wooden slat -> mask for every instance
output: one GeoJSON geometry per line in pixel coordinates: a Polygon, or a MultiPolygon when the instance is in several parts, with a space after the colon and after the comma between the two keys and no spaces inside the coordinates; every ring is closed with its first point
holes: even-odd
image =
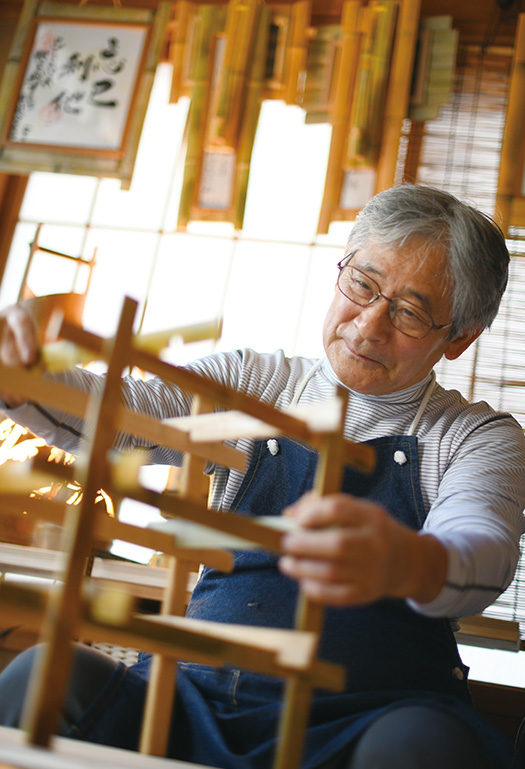
{"type": "Polygon", "coordinates": [[[246,455],[237,449],[217,443],[194,441],[186,431],[179,429],[176,425],[160,421],[146,415],[135,412],[121,406],[117,415],[117,426],[121,431],[146,439],[156,445],[164,446],[182,452],[189,452],[204,459],[208,459],[217,464],[236,469],[243,473],[246,469],[246,455]]]}
{"type": "MultiPolygon", "coordinates": [[[[323,437],[312,431],[304,421],[260,401],[254,397],[204,378],[190,370],[168,364],[138,350],[133,360],[137,366],[179,386],[183,391],[200,394],[209,398],[222,407],[229,410],[239,410],[272,425],[283,433],[309,444],[316,448],[322,444],[323,437]]],[[[371,472],[375,463],[375,452],[369,447],[362,444],[353,444],[347,440],[345,444],[345,462],[365,472],[371,472]]]]}
{"type": "MultiPolygon", "coordinates": [[[[249,438],[260,439],[274,437],[280,434],[275,427],[261,420],[237,410],[215,412],[194,416],[178,417],[162,420],[164,424],[174,427],[189,433],[192,439],[196,442],[226,440],[237,440],[241,438],[249,438]]],[[[284,411],[303,421],[313,433],[326,433],[336,430],[340,422],[341,416],[341,404],[339,400],[332,400],[313,405],[296,407],[284,411]]]]}
{"type": "MultiPolygon", "coordinates": [[[[282,716],[279,725],[279,735],[275,769],[291,769],[300,765],[304,746],[304,739],[310,714],[313,684],[308,678],[294,677],[287,682],[282,716]]],[[[314,482],[314,490],[322,495],[335,493],[340,490],[344,465],[344,428],[348,402],[348,390],[338,387],[338,395],[342,403],[342,415],[339,431],[326,437],[324,445],[320,451],[314,482]]],[[[299,631],[314,632],[319,640],[324,617],[324,606],[313,601],[299,590],[297,602],[295,628],[299,631]]]]}
{"type": "MultiPolygon", "coordinates": [[[[152,662],[144,713],[139,748],[142,753],[160,756],[166,755],[169,741],[169,734],[175,697],[177,662],[176,658],[155,653],[152,662]]],[[[186,588],[188,572],[188,564],[172,557],[168,569],[168,584],[163,597],[160,620],[165,622],[167,614],[183,615],[186,607],[186,588]]]]}
{"type": "Polygon", "coordinates": [[[227,623],[211,622],[179,616],[170,616],[146,615],[142,618],[153,624],[164,624],[169,627],[186,629],[209,637],[243,644],[254,649],[254,652],[268,650],[275,652],[277,656],[277,662],[290,669],[307,670],[313,665],[317,646],[316,634],[275,628],[245,626],[227,623]]]}
{"type": "Polygon", "coordinates": [[[78,514],[71,523],[66,576],[61,589],[55,594],[56,600],[51,603],[46,618],[44,633],[47,642],[44,653],[31,681],[30,695],[24,708],[23,722],[33,744],[48,746],[51,735],[55,732],[68,681],[71,656],[70,638],[74,638],[80,610],[78,599],[83,579],[86,560],[90,553],[95,524],[92,507],[105,473],[105,459],[114,437],[114,403],[120,401],[121,373],[128,360],[128,348],[133,326],[136,303],[126,299],[114,342],[114,350],[104,382],[103,392],[100,401],[92,405],[92,417],[95,427],[85,471],[79,479],[83,489],[83,497],[78,514]]]}
{"type": "MultiPolygon", "coordinates": [[[[172,365],[161,360],[153,354],[135,347],[130,355],[130,359],[126,361],[127,365],[134,365],[180,387],[183,391],[208,398],[216,404],[227,410],[240,411],[271,425],[282,433],[303,441],[317,448],[323,444],[323,435],[317,430],[312,430],[306,421],[288,412],[282,411],[253,397],[208,379],[186,368],[172,365]]],[[[371,472],[375,463],[375,453],[370,446],[345,441],[345,463],[363,472],[371,472]]],[[[78,345],[90,349],[104,357],[105,341],[64,321],[60,333],[78,345]]],[[[132,419],[128,414],[124,419],[132,419]]],[[[0,374],[4,370],[0,366],[0,374]]],[[[25,392],[20,393],[26,397],[25,392]]]]}
{"type": "Polygon", "coordinates": [[[273,528],[256,523],[251,518],[208,509],[206,505],[175,497],[148,489],[123,488],[122,492],[128,497],[163,510],[166,514],[187,519],[254,542],[264,548],[274,552],[281,552],[280,542],[282,533],[273,528]]]}
{"type": "Polygon", "coordinates": [[[65,412],[75,416],[83,418],[86,412],[89,394],[55,381],[43,379],[39,371],[28,371],[24,369],[17,369],[4,366],[0,363],[0,377],[2,381],[2,386],[5,391],[12,392],[23,398],[36,401],[43,405],[56,409],[60,412],[65,412]]]}
{"type": "MultiPolygon", "coordinates": [[[[90,603],[82,602],[82,617],[78,624],[79,636],[134,648],[211,665],[230,664],[265,674],[281,677],[295,676],[298,669],[298,662],[288,658],[294,654],[289,639],[294,637],[296,630],[280,631],[264,628],[258,642],[253,638],[262,629],[236,625],[232,626],[231,634],[218,623],[193,620],[181,617],[161,618],[149,615],[130,616],[127,621],[114,624],[93,614],[90,603]],[[287,660],[286,664],[277,662],[281,653],[287,660]]],[[[28,628],[39,629],[46,603],[46,595],[44,591],[6,584],[0,591],[0,607],[6,623],[23,624],[28,628]]],[[[337,691],[344,687],[344,670],[339,666],[312,658],[307,651],[303,651],[302,660],[309,670],[309,678],[314,686],[337,691]]],[[[310,642],[306,633],[304,643],[307,650],[310,642]]]]}
{"type": "MultiPolygon", "coordinates": [[[[130,751],[62,737],[53,739],[51,751],[45,751],[27,744],[25,734],[19,729],[0,727],[0,760],[19,769],[80,769],[92,769],[97,766],[106,769],[159,769],[159,759],[146,756],[130,751]]],[[[169,763],[170,769],[207,769],[201,765],[192,764],[171,759],[169,763]]]]}
{"type": "Polygon", "coordinates": [[[204,562],[211,567],[229,573],[233,568],[233,557],[231,553],[221,549],[196,547],[192,548],[178,546],[176,539],[172,534],[165,533],[153,528],[145,528],[124,523],[97,511],[96,534],[105,541],[116,539],[133,543],[139,546],[157,551],[185,561],[196,567],[204,562]]]}
{"type": "MultiPolygon", "coordinates": [[[[49,342],[43,345],[41,353],[45,368],[53,373],[58,373],[66,371],[75,365],[89,363],[96,359],[108,360],[111,353],[111,341],[86,332],[73,331],[74,326],[69,323],[63,325],[65,332],[69,329],[70,335],[77,336],[84,340],[86,346],[71,341],[49,342]]],[[[169,345],[171,340],[178,339],[186,343],[205,340],[216,340],[220,337],[222,329],[222,320],[216,319],[186,326],[181,326],[150,333],[134,335],[134,343],[136,347],[147,352],[157,355],[169,345]]],[[[25,301],[29,312],[34,304],[36,309],[32,312],[33,316],[37,313],[39,304],[50,302],[56,297],[66,302],[77,296],[85,297],[69,293],[69,294],[34,297],[25,301]]]]}
{"type": "MultiPolygon", "coordinates": [[[[175,697],[176,675],[176,658],[156,653],[153,658],[146,700],[140,743],[140,751],[159,756],[166,755],[169,742],[169,734],[175,697]]],[[[184,615],[186,607],[186,586],[190,564],[182,559],[171,557],[168,570],[168,584],[162,602],[160,621],[165,623],[170,615],[177,615],[178,619],[184,615]]],[[[182,498],[192,500],[199,504],[206,504],[207,494],[203,494],[203,487],[202,483],[205,461],[187,453],[184,458],[182,477],[179,492],[182,498]]],[[[192,413],[196,415],[213,410],[213,404],[197,395],[192,404],[192,413]]],[[[202,562],[208,563],[204,553],[202,562]]]]}

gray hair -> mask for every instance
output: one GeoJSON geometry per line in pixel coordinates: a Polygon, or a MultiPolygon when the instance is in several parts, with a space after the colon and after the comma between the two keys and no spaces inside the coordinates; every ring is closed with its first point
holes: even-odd
{"type": "Polygon", "coordinates": [[[370,200],[358,215],[348,240],[347,252],[354,251],[370,242],[390,248],[400,248],[414,241],[424,244],[419,249],[424,257],[435,245],[442,248],[447,258],[447,274],[443,276],[452,289],[452,325],[449,337],[453,337],[466,331],[489,328],[496,316],[507,283],[510,258],[502,231],[493,219],[472,206],[441,190],[423,185],[402,184],[379,193],[370,200]]]}

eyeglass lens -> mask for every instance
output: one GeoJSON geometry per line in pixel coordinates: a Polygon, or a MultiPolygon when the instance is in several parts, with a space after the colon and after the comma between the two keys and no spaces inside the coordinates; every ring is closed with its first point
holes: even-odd
{"type": "Polygon", "coordinates": [[[393,326],[407,335],[417,338],[423,337],[433,326],[432,319],[425,311],[408,301],[401,298],[390,299],[382,294],[378,285],[373,279],[351,264],[348,264],[340,268],[338,283],[339,288],[346,297],[360,306],[366,306],[382,298],[389,302],[389,316],[393,326]]]}

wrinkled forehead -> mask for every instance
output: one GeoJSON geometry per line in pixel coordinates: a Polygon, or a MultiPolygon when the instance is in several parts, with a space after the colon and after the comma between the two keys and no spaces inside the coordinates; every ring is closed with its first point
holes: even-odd
{"type": "Polygon", "coordinates": [[[376,256],[380,256],[383,264],[391,265],[393,270],[397,267],[409,265],[415,273],[423,269],[428,273],[432,273],[435,279],[440,280],[444,286],[451,288],[452,284],[447,252],[442,246],[431,241],[418,238],[405,239],[401,242],[380,240],[374,237],[362,238],[354,238],[350,236],[345,251],[346,255],[355,254],[353,259],[355,263],[369,260],[376,256]]]}
{"type": "Polygon", "coordinates": [[[416,242],[407,243],[400,247],[391,247],[371,241],[362,248],[352,250],[352,263],[376,281],[380,288],[387,293],[392,292],[397,296],[403,296],[411,301],[417,301],[431,313],[438,313],[442,310],[448,316],[450,314],[453,294],[453,284],[448,271],[448,263],[442,248],[416,242]]]}

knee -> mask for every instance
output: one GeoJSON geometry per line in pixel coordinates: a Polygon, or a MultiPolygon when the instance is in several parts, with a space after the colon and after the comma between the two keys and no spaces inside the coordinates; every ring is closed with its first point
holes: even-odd
{"type": "Polygon", "coordinates": [[[4,726],[19,727],[25,698],[32,670],[35,662],[42,650],[42,645],[38,645],[21,652],[0,674],[0,724],[4,726]]]}
{"type": "Polygon", "coordinates": [[[476,737],[469,729],[456,719],[443,712],[431,707],[419,706],[405,706],[388,712],[373,722],[358,742],[348,769],[444,769],[488,769],[481,747],[476,737]]]}
{"type": "MultiPolygon", "coordinates": [[[[73,644],[71,664],[68,687],[64,697],[58,730],[58,734],[67,734],[71,724],[75,723],[82,715],[108,680],[116,667],[117,661],[106,655],[82,644],[73,644]]],[[[38,645],[23,652],[14,659],[0,675],[0,726],[20,727],[25,697],[29,687],[33,666],[46,645],[38,645]]]]}

